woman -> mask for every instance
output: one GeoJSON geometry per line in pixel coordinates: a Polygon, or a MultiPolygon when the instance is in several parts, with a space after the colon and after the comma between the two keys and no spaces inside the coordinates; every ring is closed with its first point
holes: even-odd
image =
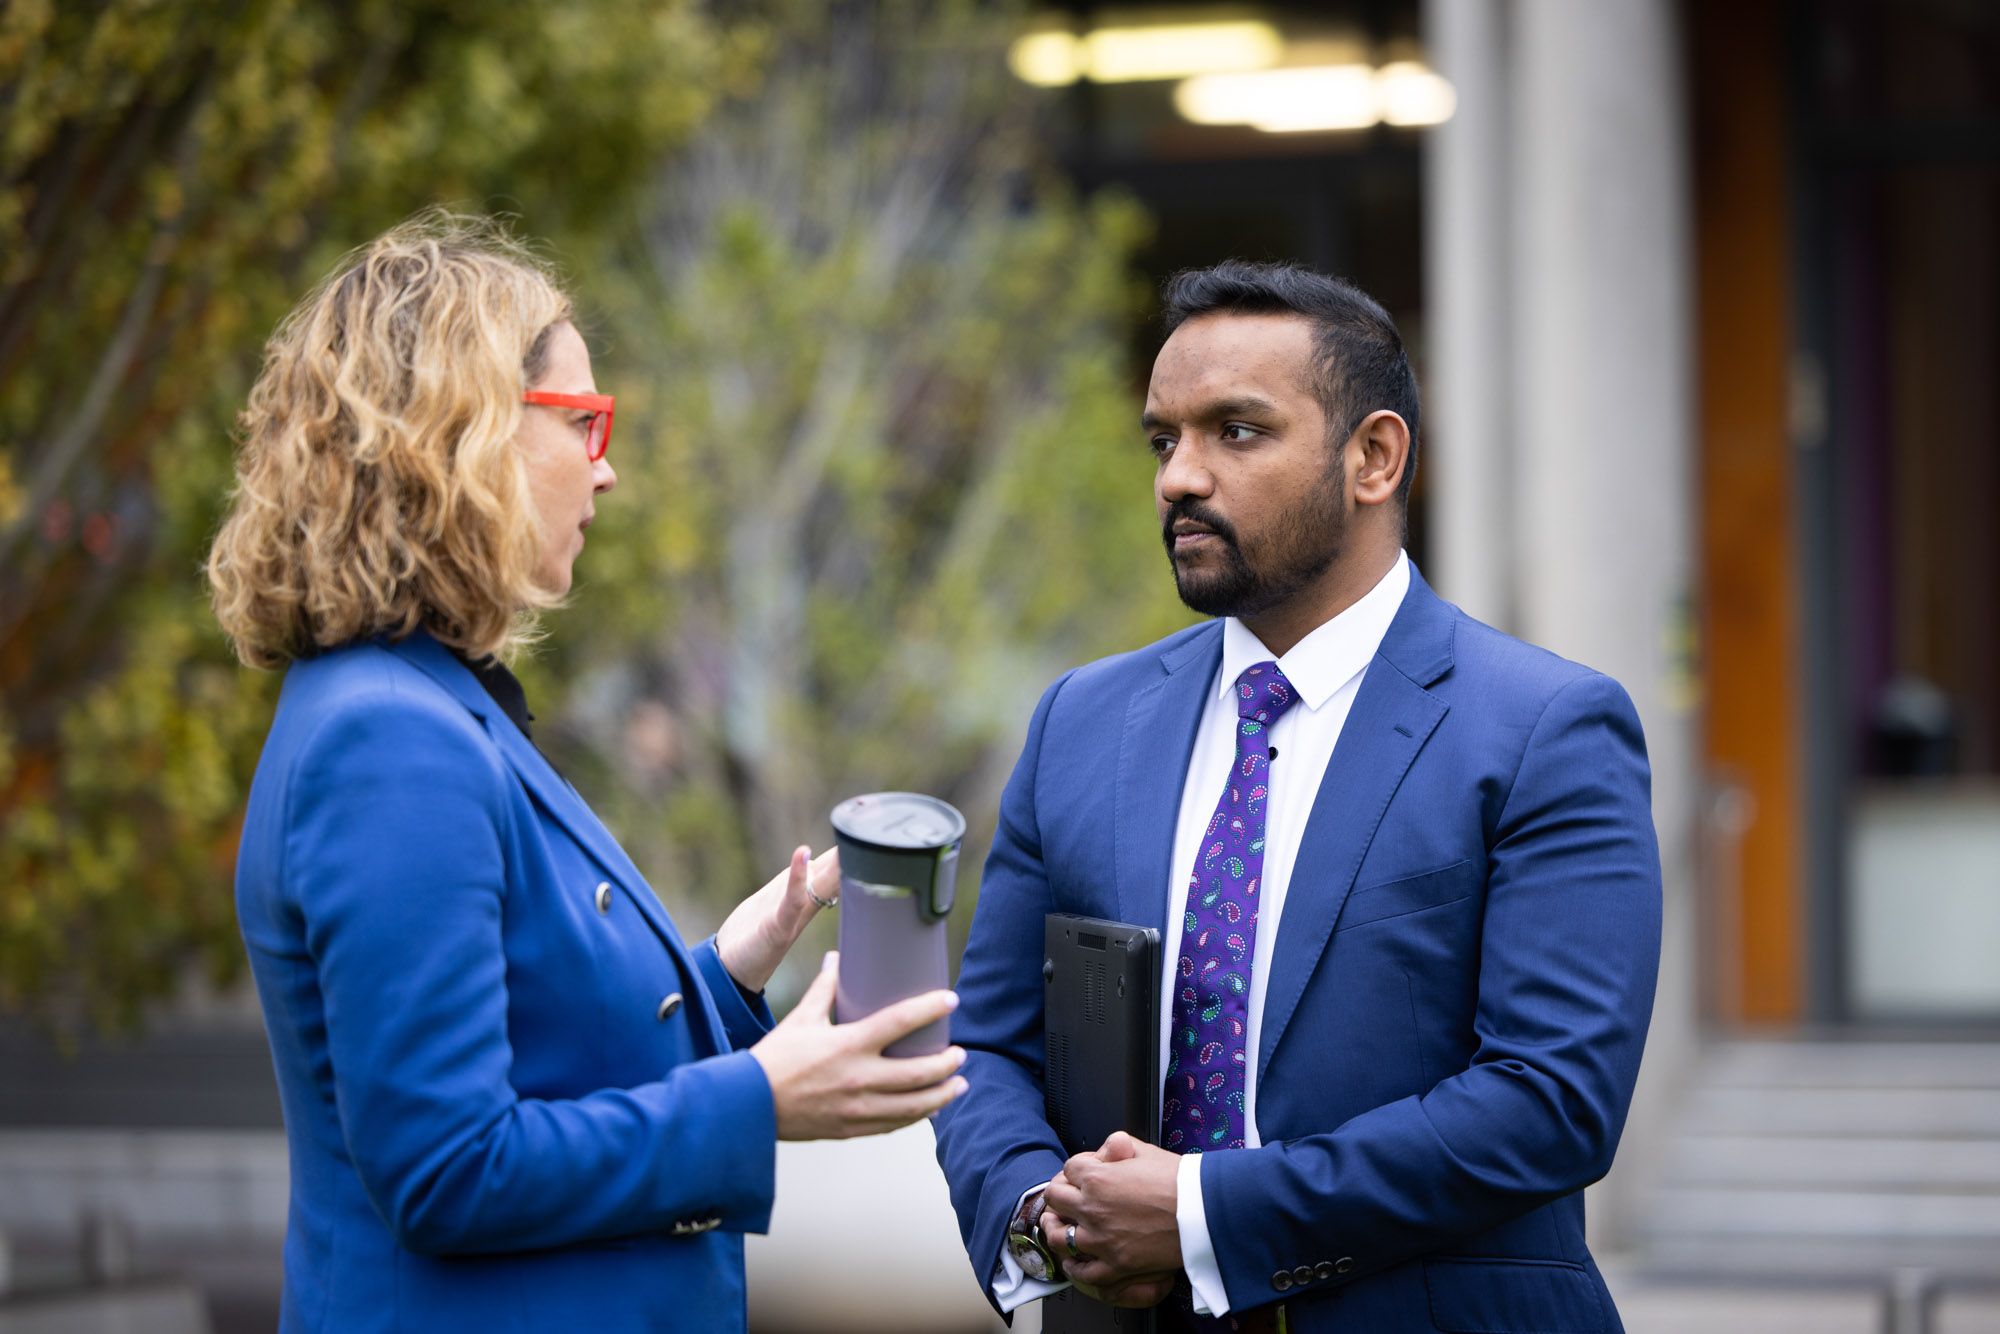
{"type": "Polygon", "coordinates": [[[883,1045],[948,1013],[955,998],[935,991],[853,1025],[831,1026],[832,956],[795,1012],[775,1027],[759,992],[814,911],[838,892],[832,853],[809,863],[807,851],[691,948],[619,845],[531,743],[525,698],[502,662],[530,633],[528,617],[563,600],[598,500],[617,480],[607,456],[614,402],[598,393],[568,299],[541,262],[494,225],[434,212],[396,229],[350,257],[279,326],[244,415],[233,504],[208,562],[216,613],[245,663],[288,672],[251,792],[238,860],[237,906],[275,1057],[290,1146],[292,1176],[282,1328],[289,1330],[731,1330],[745,1326],[742,1234],[768,1225],[776,1140],[878,1133],[934,1112],[964,1091],[960,1050],[907,1061],[882,1057],[883,1045]]]}

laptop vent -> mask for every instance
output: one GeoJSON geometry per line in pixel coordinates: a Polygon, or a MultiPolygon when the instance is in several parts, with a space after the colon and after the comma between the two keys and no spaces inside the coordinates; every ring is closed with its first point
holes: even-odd
{"type": "Polygon", "coordinates": [[[1069,1050],[1067,1038],[1054,1034],[1046,1036],[1045,1085],[1045,1104],[1055,1112],[1054,1128],[1060,1141],[1066,1144],[1071,1142],[1069,1131],[1069,1050]]]}
{"type": "Polygon", "coordinates": [[[1104,964],[1097,960],[1087,960],[1083,967],[1083,1016],[1086,1023],[1101,1024],[1107,1022],[1108,1014],[1106,999],[1106,969],[1104,964]]]}

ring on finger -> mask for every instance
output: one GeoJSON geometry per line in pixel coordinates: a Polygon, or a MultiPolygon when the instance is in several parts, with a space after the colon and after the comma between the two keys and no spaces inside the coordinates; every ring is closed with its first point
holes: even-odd
{"type": "Polygon", "coordinates": [[[830,909],[836,907],[838,903],[838,896],[830,900],[823,899],[814,892],[809,882],[805,888],[806,895],[821,909],[830,909]]]}
{"type": "Polygon", "coordinates": [[[1069,1256],[1074,1259],[1080,1258],[1081,1254],[1076,1245],[1076,1227],[1073,1223],[1066,1226],[1065,1239],[1065,1245],[1069,1256]]]}

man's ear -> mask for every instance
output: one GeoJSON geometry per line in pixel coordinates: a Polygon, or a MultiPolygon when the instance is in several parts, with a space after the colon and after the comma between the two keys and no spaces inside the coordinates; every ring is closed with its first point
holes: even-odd
{"type": "Polygon", "coordinates": [[[1388,410],[1379,410],[1365,417],[1348,441],[1354,462],[1354,499],[1357,504],[1370,506],[1388,504],[1396,498],[1409,461],[1410,437],[1408,426],[1398,413],[1388,410]]]}

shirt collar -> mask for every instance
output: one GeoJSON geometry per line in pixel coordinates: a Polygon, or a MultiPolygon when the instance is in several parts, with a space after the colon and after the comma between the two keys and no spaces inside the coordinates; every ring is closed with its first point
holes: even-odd
{"type": "MultiPolygon", "coordinates": [[[[1409,588],[1411,579],[1407,554],[1400,551],[1392,567],[1364,597],[1310,632],[1276,662],[1306,709],[1314,712],[1364,669],[1377,652],[1409,588]]],[[[1223,657],[1217,693],[1231,696],[1236,679],[1248,666],[1274,658],[1269,649],[1235,617],[1224,620],[1223,657]]]]}

